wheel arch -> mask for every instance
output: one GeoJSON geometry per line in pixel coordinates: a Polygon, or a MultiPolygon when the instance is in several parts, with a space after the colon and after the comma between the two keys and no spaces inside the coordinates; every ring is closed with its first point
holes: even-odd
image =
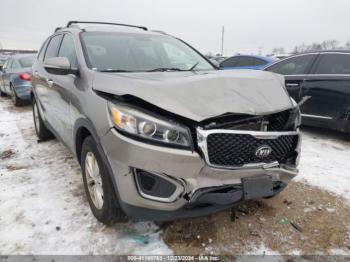
{"type": "Polygon", "coordinates": [[[79,163],[81,164],[81,156],[82,146],[84,141],[87,136],[92,136],[96,143],[99,144],[99,141],[97,133],[92,124],[89,120],[84,118],[79,118],[76,122],[74,126],[74,146],[75,152],[74,152],[79,163]]]}

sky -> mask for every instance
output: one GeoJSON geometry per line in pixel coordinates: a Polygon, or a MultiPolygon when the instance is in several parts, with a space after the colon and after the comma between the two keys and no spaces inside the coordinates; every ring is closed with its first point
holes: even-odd
{"type": "Polygon", "coordinates": [[[247,54],[258,54],[260,49],[262,54],[269,54],[273,48],[283,47],[287,51],[291,51],[297,45],[335,39],[343,43],[350,38],[349,26],[350,22],[350,0],[344,0],[190,0],[58,0],[1,0],[0,9],[0,44],[4,48],[31,49],[39,49],[44,39],[54,32],[56,27],[65,25],[69,20],[86,20],[116,22],[143,25],[155,30],[161,30],[181,38],[205,54],[211,52],[215,54],[221,51],[221,33],[223,25],[225,29],[224,46],[224,56],[232,55],[236,53],[247,54]]]}

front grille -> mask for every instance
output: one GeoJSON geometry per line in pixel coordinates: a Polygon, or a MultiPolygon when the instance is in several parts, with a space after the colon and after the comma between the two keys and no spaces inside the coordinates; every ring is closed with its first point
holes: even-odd
{"type": "Polygon", "coordinates": [[[208,156],[210,164],[218,166],[238,167],[246,164],[263,163],[269,163],[277,161],[280,163],[284,163],[287,159],[295,154],[295,150],[297,146],[299,137],[296,135],[282,135],[276,138],[270,139],[260,139],[248,134],[220,133],[213,133],[208,135],[207,140],[207,146],[208,156]],[[272,150],[269,156],[262,158],[258,158],[255,153],[260,146],[269,146],[272,150]]]}
{"type": "Polygon", "coordinates": [[[284,130],[290,117],[290,111],[288,110],[273,114],[269,116],[268,117],[268,123],[269,121],[268,127],[268,131],[280,131],[284,130]]]}

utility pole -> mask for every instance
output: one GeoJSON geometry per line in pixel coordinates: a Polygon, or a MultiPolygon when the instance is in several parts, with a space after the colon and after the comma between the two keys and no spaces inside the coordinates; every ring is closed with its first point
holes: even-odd
{"type": "Polygon", "coordinates": [[[223,56],[224,44],[224,25],[222,28],[222,37],[221,41],[222,39],[221,44],[221,56],[223,56]]]}

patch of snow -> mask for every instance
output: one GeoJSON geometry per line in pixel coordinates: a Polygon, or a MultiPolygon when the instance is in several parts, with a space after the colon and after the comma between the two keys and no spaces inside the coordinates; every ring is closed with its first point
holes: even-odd
{"type": "Polygon", "coordinates": [[[46,254],[50,255],[61,254],[150,254],[154,255],[167,254],[172,254],[172,252],[159,237],[158,227],[153,222],[132,222],[117,224],[111,227],[107,227],[97,221],[93,216],[90,210],[86,199],[79,165],[65,147],[56,140],[38,143],[33,126],[31,110],[23,108],[17,112],[9,109],[11,103],[9,99],[0,99],[0,153],[6,150],[14,150],[14,155],[10,158],[0,160],[0,254],[46,254]]]}
{"type": "Polygon", "coordinates": [[[349,200],[350,198],[350,139],[346,141],[346,138],[335,137],[333,133],[328,135],[322,134],[315,134],[308,131],[303,131],[301,159],[299,168],[300,170],[299,175],[294,179],[297,181],[310,184],[327,190],[337,194],[349,200]]]}
{"type": "Polygon", "coordinates": [[[349,252],[341,249],[336,249],[334,248],[330,250],[330,254],[332,255],[345,256],[349,256],[349,252]]]}

